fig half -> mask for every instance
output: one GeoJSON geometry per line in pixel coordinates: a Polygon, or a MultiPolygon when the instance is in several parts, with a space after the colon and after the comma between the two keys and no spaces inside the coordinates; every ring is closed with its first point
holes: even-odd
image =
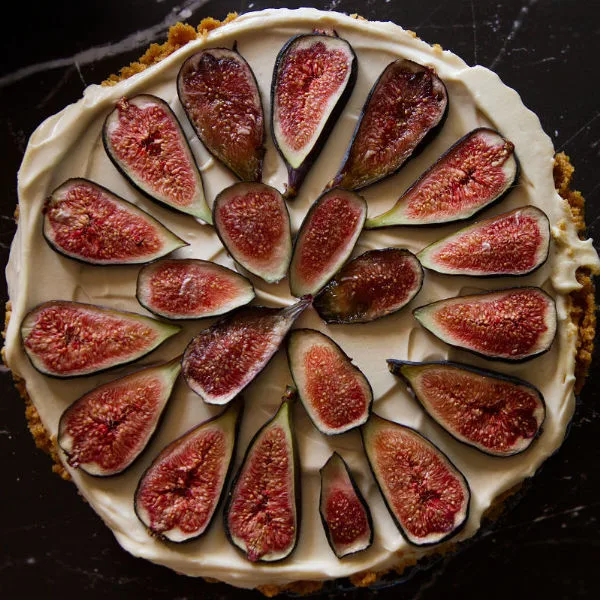
{"type": "Polygon", "coordinates": [[[389,359],[388,364],[390,371],[404,380],[412,394],[435,421],[456,439],[487,454],[502,457],[511,456],[526,450],[538,435],[545,417],[545,403],[542,395],[534,386],[523,380],[492,371],[482,370],[462,364],[447,362],[414,363],[389,359]]]}
{"type": "Polygon", "coordinates": [[[271,90],[271,128],[274,142],[288,169],[288,183],[285,196],[291,198],[295,197],[305,177],[317,158],[351,94],[356,80],[357,68],[356,56],[350,44],[336,35],[315,34],[301,34],[290,39],[279,52],[275,65],[271,90]]]}
{"type": "Polygon", "coordinates": [[[441,300],[415,309],[413,313],[418,322],[440,339],[450,345],[479,354],[487,358],[512,362],[528,360],[546,352],[550,347],[555,337],[557,326],[557,313],[554,301],[546,292],[536,287],[516,287],[507,289],[441,300]]]}
{"type": "Polygon", "coordinates": [[[313,306],[323,320],[328,323],[350,324],[370,322],[398,311],[411,301],[420,290],[423,280],[423,270],[417,258],[407,249],[387,248],[367,251],[347,263],[314,299],[313,306]]]}
{"type": "Polygon", "coordinates": [[[93,476],[104,477],[116,475],[127,469],[138,457],[146,447],[155,432],[167,403],[180,370],[180,356],[167,363],[139,370],[126,376],[102,385],[84,395],[67,408],[61,417],[58,430],[58,444],[65,453],[69,466],[80,469],[93,476]]]}
{"type": "Polygon", "coordinates": [[[206,203],[201,175],[191,149],[175,115],[166,102],[154,95],[142,94],[131,98],[123,98],[118,101],[116,107],[106,118],[103,129],[103,143],[109,158],[126,179],[148,197],[173,209],[199,218],[208,223],[212,222],[211,212],[206,203]]]}
{"type": "Polygon", "coordinates": [[[361,189],[395,173],[440,127],[446,115],[448,106],[448,96],[445,86],[432,68],[421,65],[407,59],[400,58],[388,65],[374,85],[364,106],[342,166],[328,187],[340,187],[352,190],[361,189]]]}
{"type": "Polygon", "coordinates": [[[172,542],[185,542],[199,537],[207,531],[224,496],[225,484],[231,472],[243,407],[241,399],[232,404],[218,416],[201,423],[167,446],[162,450],[142,476],[135,493],[134,508],[139,519],[148,529],[151,534],[172,542]]]}
{"type": "Polygon", "coordinates": [[[26,315],[21,326],[21,333],[24,349],[33,366],[44,374],[60,378],[84,376],[138,360],[156,348],[166,340],[180,331],[180,327],[137,314],[76,302],[53,300],[39,305],[26,315]]]}
{"type": "Polygon", "coordinates": [[[295,398],[295,390],[288,388],[278,412],[256,434],[249,445],[241,465],[232,484],[224,510],[225,531],[230,542],[244,553],[247,559],[253,562],[261,561],[270,563],[282,560],[289,556],[296,547],[299,532],[301,499],[300,474],[292,417],[292,404],[295,398]]]}
{"type": "Polygon", "coordinates": [[[288,359],[291,373],[298,390],[298,394],[309,416],[317,428],[326,435],[338,434],[362,425],[369,417],[373,399],[372,389],[368,381],[360,369],[352,364],[351,360],[337,344],[325,334],[313,329],[295,329],[290,333],[287,343],[288,359]]]}
{"type": "Polygon", "coordinates": [[[386,504],[399,530],[409,543],[419,546],[436,544],[454,536],[467,522],[470,499],[470,490],[466,479],[445,454],[430,441],[412,428],[373,415],[361,431],[364,448],[372,471],[386,504]]]}

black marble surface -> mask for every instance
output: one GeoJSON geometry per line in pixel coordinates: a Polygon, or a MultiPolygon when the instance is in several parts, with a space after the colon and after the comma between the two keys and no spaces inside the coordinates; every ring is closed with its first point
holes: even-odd
{"type": "MultiPolygon", "coordinates": [[[[97,82],[135,58],[150,42],[163,40],[169,25],[180,19],[195,23],[205,16],[223,17],[228,11],[244,12],[269,6],[313,6],[360,14],[370,19],[389,19],[417,32],[423,39],[453,50],[470,63],[492,67],[538,115],[558,150],[566,150],[577,167],[576,184],[586,195],[589,234],[600,239],[600,177],[600,107],[598,103],[598,58],[600,51],[599,1],[595,0],[403,0],[247,2],[236,0],[106,0],[97,3],[67,2],[33,2],[20,6],[21,22],[14,25],[5,19],[1,38],[0,109],[1,186],[0,251],[5,265],[15,225],[12,215],[16,201],[16,173],[30,133],[43,119],[79,98],[86,84],[97,82]]],[[[458,553],[388,590],[335,591],[340,598],[418,598],[429,600],[461,596],[467,598],[600,598],[597,564],[600,557],[600,449],[599,362],[596,358],[569,434],[559,453],[548,461],[511,510],[495,526],[458,553]]],[[[75,487],[50,473],[50,459],[36,449],[26,428],[22,404],[5,369],[1,371],[0,456],[2,479],[0,498],[0,597],[5,598],[156,598],[160,599],[254,597],[261,595],[184,577],[131,556],[120,549],[109,530],[78,496],[75,487]]],[[[2,281],[2,304],[7,295],[2,281]]]]}

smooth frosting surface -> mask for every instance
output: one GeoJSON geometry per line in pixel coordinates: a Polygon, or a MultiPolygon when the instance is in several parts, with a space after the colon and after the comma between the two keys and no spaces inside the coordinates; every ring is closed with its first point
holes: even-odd
{"type": "MultiPolygon", "coordinates": [[[[362,192],[369,204],[369,216],[380,214],[448,147],[473,127],[495,127],[515,144],[522,171],[519,185],[499,204],[482,213],[485,218],[529,203],[543,209],[550,218],[554,239],[547,264],[528,277],[483,280],[426,273],[423,289],[408,307],[397,314],[371,324],[326,327],[311,308],[297,321],[297,326],[318,328],[334,338],[367,376],[374,390],[374,412],[418,429],[448,454],[469,481],[472,492],[469,521],[456,540],[468,538],[477,531],[483,513],[498,495],[530,475],[560,445],[574,409],[574,360],[577,331],[568,318],[568,293],[578,288],[575,272],[580,265],[599,271],[600,263],[590,240],[579,241],[566,203],[555,191],[552,178],[553,149],[536,116],[524,107],[517,93],[503,85],[495,74],[481,66],[471,68],[453,54],[429,46],[393,24],[361,21],[336,13],[304,9],[290,11],[281,9],[246,14],[179,50],[155,66],[113,87],[89,86],[81,100],[44,122],[32,136],[19,175],[20,219],[6,272],[13,311],[6,339],[7,361],[15,373],[26,379],[28,391],[49,434],[56,435],[60,415],[69,404],[94,387],[124,374],[132,368],[69,381],[50,379],[34,370],[21,348],[19,325],[25,314],[41,301],[58,299],[88,302],[146,314],[135,298],[137,267],[97,267],[84,265],[54,253],[41,236],[41,210],[45,197],[68,177],[88,177],[151,213],[191,245],[174,252],[173,257],[208,259],[234,266],[212,228],[185,215],[173,213],[146,199],[129,186],[108,159],[101,143],[102,122],[119,97],[143,92],[155,94],[168,102],[180,119],[201,168],[209,205],[220,190],[234,182],[234,177],[208,154],[192,131],[177,97],[175,82],[181,61],[203,47],[233,46],[234,41],[255,72],[261,90],[266,116],[270,114],[270,83],[276,55],[289,36],[331,26],[354,46],[359,62],[357,84],[347,106],[296,200],[288,204],[295,232],[309,206],[338,169],[368,91],[386,65],[400,56],[434,67],[447,86],[450,100],[449,116],[440,134],[397,175],[362,192]],[[548,414],[541,437],[522,455],[502,459],[486,456],[452,439],[426,416],[399,381],[388,372],[385,359],[391,357],[416,361],[447,358],[521,377],[540,388],[547,402],[548,414]],[[539,285],[556,298],[559,320],[558,334],[549,353],[518,366],[495,363],[446,346],[421,328],[411,315],[412,308],[449,296],[521,285],[539,285]]],[[[390,517],[370,473],[357,430],[328,439],[315,430],[300,404],[294,408],[302,469],[302,524],[298,548],[289,559],[275,565],[253,565],[226,541],[220,513],[204,538],[181,546],[163,543],[149,536],[133,512],[133,494],[141,474],[165,445],[198,423],[218,413],[220,408],[207,406],[180,380],[176,385],[164,422],[149,448],[125,474],[104,481],[70,470],[80,491],[129,552],[189,575],[212,577],[242,587],[341,577],[367,570],[382,570],[398,562],[398,553],[421,553],[404,541],[390,517]],[[319,469],[335,449],[349,462],[373,514],[375,537],[371,549],[339,561],[329,547],[318,515],[319,469]]],[[[292,383],[283,349],[245,392],[246,406],[236,465],[253,434],[275,412],[286,384],[292,383]]],[[[459,228],[460,224],[425,229],[402,227],[362,233],[354,254],[391,245],[416,251],[459,228]]],[[[211,323],[187,323],[183,331],[141,362],[171,359],[182,352],[193,335],[211,323]]],[[[282,190],[287,172],[268,135],[263,181],[282,190]]],[[[258,303],[274,306],[291,304],[287,280],[272,286],[254,279],[258,303]]]]}

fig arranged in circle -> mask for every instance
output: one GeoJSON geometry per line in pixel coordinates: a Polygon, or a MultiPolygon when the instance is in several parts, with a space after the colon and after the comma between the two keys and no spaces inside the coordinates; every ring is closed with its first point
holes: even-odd
{"type": "Polygon", "coordinates": [[[60,378],[84,376],[138,360],[155,349],[166,340],[180,331],[180,327],[137,314],[83,303],[57,300],[52,300],[39,305],[26,315],[21,326],[21,333],[24,349],[33,366],[44,374],[60,378]]]}
{"type": "Polygon", "coordinates": [[[514,152],[514,145],[497,132],[487,128],[480,128],[472,131],[459,140],[426,171],[397,201],[389,211],[367,221],[366,228],[373,228],[397,225],[428,225],[452,222],[467,219],[494,203],[499,201],[510,191],[518,175],[519,168],[514,152]]]}
{"type": "Polygon", "coordinates": [[[185,542],[199,537],[207,531],[224,496],[225,485],[232,468],[243,407],[241,399],[234,402],[221,414],[198,425],[168,445],[162,450],[142,476],[135,493],[134,507],[137,516],[153,535],[172,542],[185,542]]]}
{"type": "Polygon", "coordinates": [[[292,405],[295,398],[295,391],[289,387],[277,412],[256,434],[251,441],[230,489],[224,511],[224,521],[226,534],[231,543],[243,552],[250,562],[275,562],[287,558],[296,547],[299,532],[301,500],[300,475],[293,422],[292,405]]]}
{"type": "Polygon", "coordinates": [[[183,359],[183,374],[188,386],[208,404],[226,404],[241,392],[265,367],[277,351],[294,322],[310,303],[309,299],[303,299],[295,304],[282,309],[254,306],[240,308],[195,336],[186,348],[183,359]]]}
{"type": "Polygon", "coordinates": [[[317,428],[326,435],[338,434],[362,425],[368,418],[371,410],[373,395],[369,382],[361,371],[335,342],[325,334],[313,329],[295,329],[289,335],[287,345],[289,367],[300,398],[309,416],[317,428]]]}
{"type": "Polygon", "coordinates": [[[121,265],[145,263],[161,257],[187,244],[150,215],[107,189],[91,181],[81,178],[74,178],[66,181],[53,191],[44,204],[43,236],[53,249],[70,258],[94,265],[121,265]]]}
{"type": "Polygon", "coordinates": [[[515,455],[526,450],[538,435],[545,417],[545,404],[542,394],[529,382],[492,371],[482,370],[462,364],[447,362],[414,363],[389,359],[388,364],[390,371],[404,380],[412,394],[427,412],[438,424],[459,441],[469,445],[487,454],[502,457],[515,455]]]}
{"type": "Polygon", "coordinates": [[[430,441],[412,428],[373,415],[361,430],[364,448],[373,474],[388,508],[401,533],[409,543],[420,546],[436,544],[453,536],[465,525],[468,515],[470,496],[470,490],[466,479],[445,454],[430,441]]]}
{"type": "Polygon", "coordinates": [[[252,285],[246,278],[227,268],[212,262],[196,259],[163,259],[143,267],[138,274],[136,295],[140,304],[155,314],[170,319],[196,319],[221,315],[248,303],[254,299],[255,293],[252,285]]]}
{"type": "Polygon", "coordinates": [[[209,151],[243,181],[261,181],[264,152],[265,129],[262,102],[255,77],[249,65],[235,49],[219,48],[206,49],[192,55],[182,64],[177,79],[178,95],[190,122],[199,138],[209,151]]]}
{"type": "Polygon", "coordinates": [[[201,175],[191,149],[175,115],[166,102],[154,95],[142,94],[131,98],[123,98],[118,101],[116,107],[106,118],[103,129],[103,141],[108,157],[129,182],[150,198],[178,211],[197,217],[208,223],[212,222],[211,214],[206,202],[201,175]]]}
{"type": "Polygon", "coordinates": [[[290,222],[287,207],[281,195],[276,189],[262,183],[242,182],[233,185],[223,190],[217,197],[213,206],[213,218],[216,231],[223,244],[235,261],[248,271],[269,283],[278,282],[286,275],[292,254],[292,244],[290,222]]]}
{"type": "Polygon", "coordinates": [[[283,46],[276,59],[271,90],[271,125],[274,142],[288,169],[288,183],[285,196],[291,198],[295,197],[305,177],[317,158],[351,94],[356,80],[357,68],[357,58],[350,44],[336,35],[327,35],[316,32],[312,34],[303,34],[293,37],[283,46]]]}
{"type": "Polygon", "coordinates": [[[387,248],[367,251],[347,263],[314,299],[313,306],[323,320],[332,324],[346,324],[370,322],[398,311],[411,301],[421,289],[423,278],[423,270],[417,258],[407,249],[387,248]]]}
{"type": "Polygon", "coordinates": [[[321,479],[320,514],[329,544],[336,556],[340,558],[365,550],[371,546],[373,539],[373,525],[370,510],[345,461],[338,453],[334,452],[320,471],[321,479]]]}
{"type": "Polygon", "coordinates": [[[297,297],[316,294],[341,267],[351,254],[361,232],[366,218],[367,208],[365,200],[359,195],[349,191],[336,188],[321,195],[312,205],[305,217],[296,238],[289,272],[290,288],[292,294],[297,297]]]}
{"type": "Polygon", "coordinates": [[[138,457],[147,446],[157,428],[181,368],[179,356],[170,362],[142,369],[123,377],[100,386],[84,395],[67,408],[61,417],[58,430],[58,444],[66,455],[69,466],[80,469],[90,475],[104,477],[116,475],[126,470],[138,457]]]}
{"type": "Polygon", "coordinates": [[[550,226],[547,216],[535,206],[525,206],[473,224],[424,248],[417,256],[424,267],[444,274],[478,276],[527,275],[545,263],[549,253],[550,239],[550,226]]]}
{"type": "Polygon", "coordinates": [[[402,166],[441,126],[446,115],[448,106],[448,96],[445,86],[432,68],[420,65],[407,59],[400,58],[388,65],[374,85],[364,106],[355,130],[351,144],[346,153],[342,167],[328,186],[356,190],[368,186],[397,172],[402,166]]]}
{"type": "Polygon", "coordinates": [[[553,342],[557,327],[557,315],[554,299],[538,287],[516,287],[502,290],[445,299],[415,309],[413,313],[417,321],[437,337],[450,345],[479,354],[487,358],[508,361],[522,361],[531,359],[547,351],[553,342]]]}

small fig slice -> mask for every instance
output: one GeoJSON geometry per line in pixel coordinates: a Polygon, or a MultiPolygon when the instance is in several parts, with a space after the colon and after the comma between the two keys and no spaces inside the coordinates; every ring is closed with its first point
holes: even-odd
{"type": "Polygon", "coordinates": [[[281,405],[276,414],[259,430],[251,441],[231,487],[224,510],[224,521],[226,534],[231,543],[242,551],[251,562],[259,561],[272,563],[287,558],[296,547],[300,523],[300,472],[292,416],[292,405],[295,398],[295,390],[288,388],[281,405]]]}
{"type": "Polygon", "coordinates": [[[470,489],[464,476],[441,450],[414,429],[373,415],[361,431],[365,451],[373,474],[388,508],[400,531],[409,543],[420,546],[436,544],[453,536],[466,524],[470,500],[470,489]]]}
{"type": "Polygon", "coordinates": [[[139,370],[126,376],[107,383],[87,393],[67,408],[61,417],[58,432],[58,444],[67,456],[67,464],[94,476],[103,477],[116,475],[127,469],[145,449],[156,430],[181,368],[179,357],[167,363],[139,370]]]}
{"type": "Polygon", "coordinates": [[[518,163],[514,153],[514,145],[497,132],[487,128],[480,128],[472,131],[459,140],[444,154],[403,194],[389,211],[367,221],[366,228],[375,228],[396,225],[431,225],[467,219],[504,197],[513,186],[518,175],[518,163]]]}
{"type": "Polygon", "coordinates": [[[515,455],[527,449],[539,433],[545,417],[545,403],[542,395],[534,386],[523,380],[492,371],[476,369],[467,365],[449,362],[413,363],[389,359],[388,365],[391,372],[404,380],[412,394],[435,421],[456,439],[487,454],[502,457],[515,455]]]}
{"type": "Polygon", "coordinates": [[[248,63],[235,49],[219,48],[209,48],[192,55],[182,65],[177,78],[177,91],[188,118],[199,138],[210,152],[221,161],[243,181],[261,181],[264,152],[265,129],[262,102],[255,77],[248,63]]]}
{"type": "Polygon", "coordinates": [[[356,80],[357,68],[357,58],[349,43],[336,35],[325,35],[321,33],[297,35],[289,40],[282,48],[276,60],[271,91],[272,118],[271,125],[275,145],[287,165],[288,173],[287,198],[295,197],[307,173],[317,158],[351,94],[356,80]]]}
{"type": "Polygon", "coordinates": [[[117,168],[133,185],[150,198],[178,211],[195,216],[211,224],[211,214],[205,199],[201,175],[190,147],[177,118],[167,103],[155,96],[142,94],[131,98],[123,98],[117,102],[116,108],[106,118],[103,129],[103,141],[107,154],[117,168]]]}
{"type": "Polygon", "coordinates": [[[305,299],[283,309],[256,306],[244,307],[227,316],[209,328],[202,331],[190,342],[185,351],[183,361],[183,375],[190,388],[206,402],[210,404],[226,404],[242,391],[265,367],[278,349],[294,322],[310,303],[309,299],[305,299]]]}
{"type": "Polygon", "coordinates": [[[228,187],[217,196],[213,208],[213,218],[216,230],[223,244],[235,261],[248,271],[270,283],[277,282],[286,276],[292,253],[292,244],[290,222],[287,207],[280,193],[270,186],[260,183],[251,183],[241,182],[228,187]]]}
{"type": "Polygon", "coordinates": [[[246,278],[227,268],[209,261],[194,259],[163,259],[143,267],[138,274],[136,295],[140,304],[155,314],[170,319],[196,319],[221,315],[248,303],[254,299],[255,293],[252,285],[246,278]]]}
{"type": "Polygon", "coordinates": [[[320,513],[327,539],[334,553],[340,558],[365,550],[371,546],[373,539],[373,525],[370,510],[345,461],[338,453],[334,452],[320,471],[321,479],[320,513]]]}
{"type": "Polygon", "coordinates": [[[486,276],[519,276],[529,274],[543,264],[548,257],[550,241],[550,226],[547,216],[535,206],[525,206],[473,224],[426,247],[417,255],[423,266],[441,273],[455,275],[486,276]]]}
{"type": "Polygon", "coordinates": [[[83,303],[53,300],[39,305],[26,315],[21,326],[21,333],[24,349],[34,367],[44,374],[60,378],[84,376],[138,360],[155,349],[167,339],[180,331],[180,327],[137,314],[83,303]]]}
{"type": "Polygon", "coordinates": [[[241,417],[243,411],[241,399],[232,404],[221,414],[198,425],[168,445],[162,450],[142,476],[135,493],[134,508],[139,519],[148,529],[151,534],[172,542],[185,542],[199,537],[207,531],[224,496],[226,482],[231,472],[241,417]]]}
{"type": "Polygon", "coordinates": [[[420,290],[423,280],[423,270],[417,258],[407,249],[387,248],[367,251],[346,264],[315,298],[313,302],[314,308],[325,322],[345,324],[370,322],[398,311],[411,301],[420,290]]]}
{"type": "Polygon", "coordinates": [[[441,300],[415,309],[413,313],[418,322],[440,339],[448,344],[483,356],[491,359],[511,362],[529,360],[547,351],[553,342],[557,327],[557,314],[554,300],[540,288],[532,287],[517,287],[501,290],[441,300]]]}
{"type": "Polygon", "coordinates": [[[448,106],[448,96],[445,86],[432,68],[420,65],[407,59],[398,59],[388,65],[374,85],[364,106],[340,171],[330,183],[329,187],[340,187],[353,190],[361,189],[395,173],[440,127],[446,115],[448,106]]]}
{"type": "Polygon", "coordinates": [[[295,329],[289,335],[287,345],[288,359],[291,373],[298,390],[298,394],[309,416],[317,428],[326,435],[338,434],[362,425],[369,417],[373,399],[372,389],[366,377],[337,344],[325,334],[313,329],[295,329]]]}
{"type": "Polygon", "coordinates": [[[145,263],[161,257],[187,244],[150,215],[96,183],[82,178],[74,178],[66,181],[53,191],[44,204],[43,235],[53,249],[70,258],[94,265],[121,265],[145,263]]]}
{"type": "Polygon", "coordinates": [[[313,204],[304,219],[296,238],[289,274],[291,294],[299,297],[316,294],[341,267],[351,254],[361,232],[366,218],[367,206],[365,200],[360,196],[352,192],[336,188],[321,195],[313,204]]]}

